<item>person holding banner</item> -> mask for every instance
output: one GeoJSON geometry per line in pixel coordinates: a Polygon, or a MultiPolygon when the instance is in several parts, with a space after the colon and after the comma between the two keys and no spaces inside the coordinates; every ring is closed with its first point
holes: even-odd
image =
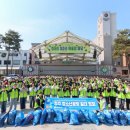
{"type": "Polygon", "coordinates": [[[89,84],[88,87],[87,92],[87,96],[88,98],[92,98],[93,96],[93,89],[91,84],[89,84]]]}
{"type": "Polygon", "coordinates": [[[41,92],[35,100],[34,109],[34,110],[38,110],[39,109],[43,110],[44,106],[45,99],[44,101],[43,96],[43,94],[41,92]]]}
{"type": "Polygon", "coordinates": [[[100,99],[99,104],[100,111],[103,111],[104,109],[108,109],[108,104],[107,106],[106,100],[101,93],[99,99],[100,99]]]}

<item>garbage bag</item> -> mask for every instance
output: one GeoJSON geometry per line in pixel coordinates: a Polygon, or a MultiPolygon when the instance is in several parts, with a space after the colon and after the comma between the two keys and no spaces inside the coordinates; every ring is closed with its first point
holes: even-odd
{"type": "Polygon", "coordinates": [[[62,123],[63,121],[63,116],[61,112],[57,110],[56,112],[55,110],[55,115],[54,122],[58,123],[62,123]]]}
{"type": "Polygon", "coordinates": [[[47,112],[46,109],[44,109],[41,114],[40,123],[42,126],[44,124],[47,116],[47,112]]]}
{"type": "Polygon", "coordinates": [[[15,120],[17,112],[16,110],[13,110],[9,112],[9,115],[7,120],[7,124],[10,125],[15,125],[15,120]]]}
{"type": "Polygon", "coordinates": [[[84,123],[82,122],[86,122],[86,120],[85,116],[81,110],[80,110],[76,113],[78,114],[78,118],[79,122],[84,123]]]}
{"type": "Polygon", "coordinates": [[[55,113],[56,112],[52,109],[47,109],[47,115],[46,122],[49,123],[54,123],[55,113]]]}
{"type": "Polygon", "coordinates": [[[106,122],[109,124],[113,125],[113,120],[111,114],[112,113],[108,110],[104,110],[105,118],[106,122]]]}
{"type": "Polygon", "coordinates": [[[35,112],[34,110],[34,115],[33,124],[34,126],[38,124],[40,121],[42,110],[36,110],[35,112]]]}
{"type": "Polygon", "coordinates": [[[120,125],[119,116],[120,111],[118,110],[113,110],[112,109],[111,114],[113,121],[113,123],[117,125],[120,125]]]}
{"type": "Polygon", "coordinates": [[[70,111],[68,109],[64,109],[62,113],[63,113],[63,121],[67,123],[69,123],[70,119],[70,111]]]}
{"type": "Polygon", "coordinates": [[[15,126],[20,126],[21,125],[23,120],[24,120],[24,112],[20,111],[16,116],[15,121],[15,126]]]}
{"type": "Polygon", "coordinates": [[[124,111],[120,111],[119,116],[120,124],[124,126],[127,125],[127,118],[124,111]]]}
{"type": "Polygon", "coordinates": [[[127,118],[127,124],[130,125],[130,111],[127,111],[125,114],[127,118]]]}
{"type": "Polygon", "coordinates": [[[97,125],[99,125],[99,121],[96,113],[92,111],[89,111],[89,117],[91,121],[97,125]]]}
{"type": "Polygon", "coordinates": [[[98,118],[100,123],[102,123],[106,124],[105,115],[103,112],[98,112],[97,115],[98,118]]]}
{"type": "Polygon", "coordinates": [[[68,124],[73,125],[79,125],[78,116],[79,115],[75,112],[71,112],[70,117],[70,123],[68,124]]]}
{"type": "Polygon", "coordinates": [[[33,120],[34,116],[33,111],[30,111],[26,117],[24,119],[22,123],[22,126],[30,124],[33,120]]]}
{"type": "Polygon", "coordinates": [[[91,119],[89,118],[89,114],[88,110],[84,110],[83,112],[87,123],[91,123],[91,119]]]}
{"type": "Polygon", "coordinates": [[[5,121],[8,117],[9,114],[7,113],[3,115],[0,117],[0,127],[3,127],[5,125],[5,121]]]}

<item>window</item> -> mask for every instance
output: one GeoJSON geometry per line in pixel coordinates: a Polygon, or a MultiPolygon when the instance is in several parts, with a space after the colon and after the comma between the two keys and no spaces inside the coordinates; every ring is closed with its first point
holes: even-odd
{"type": "Polygon", "coordinates": [[[20,60],[13,60],[13,65],[20,65],[20,60]]]}
{"type": "Polygon", "coordinates": [[[4,65],[8,64],[9,66],[11,63],[11,61],[9,60],[5,60],[4,63],[4,65]]]}
{"type": "Polygon", "coordinates": [[[27,56],[27,53],[24,53],[24,56],[27,56]]]}
{"type": "Polygon", "coordinates": [[[120,65],[120,62],[116,63],[119,65],[120,65]]]}
{"type": "Polygon", "coordinates": [[[1,65],[1,61],[0,59],[0,63],[1,65]]]}
{"type": "Polygon", "coordinates": [[[18,56],[18,53],[9,53],[9,56],[18,56]]]}
{"type": "Polygon", "coordinates": [[[40,62],[39,61],[35,61],[35,64],[40,64],[40,62]]]}
{"type": "Polygon", "coordinates": [[[26,63],[26,60],[23,60],[23,65],[27,64],[26,63]]]}

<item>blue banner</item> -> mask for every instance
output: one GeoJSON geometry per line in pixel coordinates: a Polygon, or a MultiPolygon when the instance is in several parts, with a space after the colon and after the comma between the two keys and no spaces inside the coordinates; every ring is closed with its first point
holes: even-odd
{"type": "Polygon", "coordinates": [[[82,109],[87,110],[99,110],[98,102],[96,98],[46,98],[45,103],[45,108],[51,108],[57,110],[63,110],[64,108],[68,108],[70,110],[84,110],[82,109]]]}

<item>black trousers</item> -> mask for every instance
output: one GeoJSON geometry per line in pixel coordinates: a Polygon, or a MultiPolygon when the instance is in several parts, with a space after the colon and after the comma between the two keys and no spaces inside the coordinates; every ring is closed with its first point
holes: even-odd
{"type": "Polygon", "coordinates": [[[34,108],[35,101],[35,97],[34,96],[30,96],[30,108],[34,108]]]}
{"type": "Polygon", "coordinates": [[[105,97],[107,105],[109,104],[109,97],[105,97]]]}
{"type": "Polygon", "coordinates": [[[118,99],[119,101],[119,108],[122,110],[124,110],[125,103],[125,99],[118,99]]]}
{"type": "Polygon", "coordinates": [[[5,113],[6,111],[6,103],[8,102],[4,101],[2,102],[1,103],[1,113],[5,113]]]}
{"type": "Polygon", "coordinates": [[[111,109],[115,109],[116,103],[116,97],[110,97],[111,109]]]}
{"type": "Polygon", "coordinates": [[[126,106],[127,110],[130,110],[130,99],[126,99],[126,106]]]}
{"type": "Polygon", "coordinates": [[[26,98],[20,98],[20,107],[21,109],[25,109],[26,107],[25,106],[26,102],[26,98]]]}

